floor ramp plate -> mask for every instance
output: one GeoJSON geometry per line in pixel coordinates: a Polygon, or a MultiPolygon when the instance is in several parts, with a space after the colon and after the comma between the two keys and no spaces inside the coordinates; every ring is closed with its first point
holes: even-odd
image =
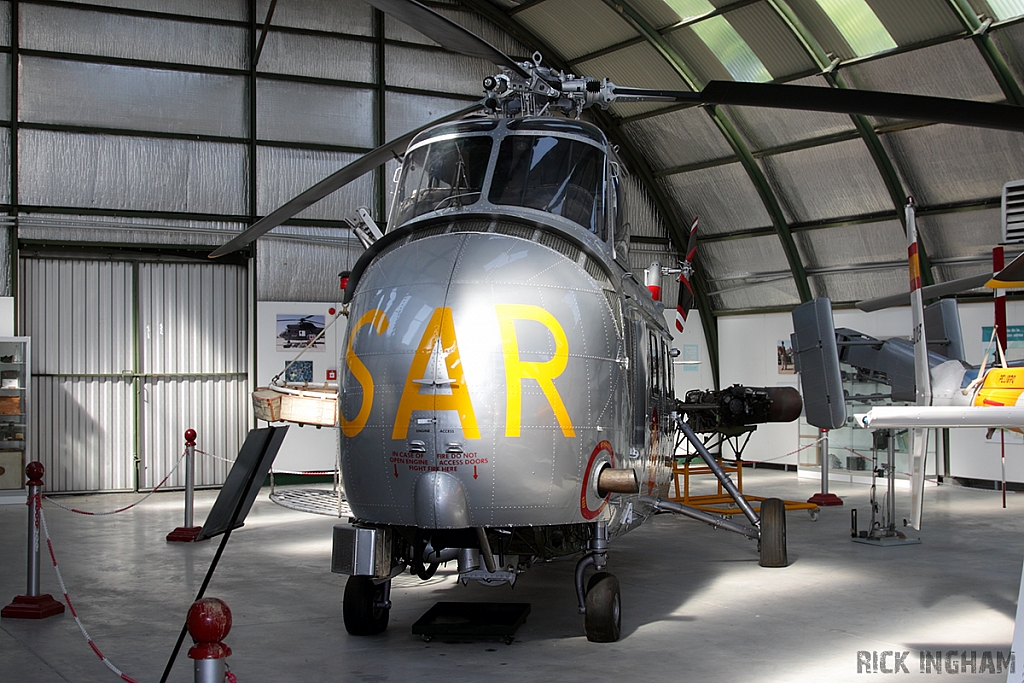
{"type": "Polygon", "coordinates": [[[525,621],[531,610],[531,603],[454,602],[438,602],[425,613],[412,627],[412,634],[421,636],[428,641],[436,637],[503,638],[506,643],[511,643],[518,629],[525,621]]]}

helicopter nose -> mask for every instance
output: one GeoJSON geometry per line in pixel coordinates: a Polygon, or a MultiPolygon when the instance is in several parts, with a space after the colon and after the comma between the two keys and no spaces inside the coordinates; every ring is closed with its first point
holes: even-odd
{"type": "Polygon", "coordinates": [[[432,471],[424,474],[416,481],[414,493],[414,507],[417,526],[428,528],[461,528],[470,526],[469,508],[465,490],[460,479],[446,472],[432,471]]]}

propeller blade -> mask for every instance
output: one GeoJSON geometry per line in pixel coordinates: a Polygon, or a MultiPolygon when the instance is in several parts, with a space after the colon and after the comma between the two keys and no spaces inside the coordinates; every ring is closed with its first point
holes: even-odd
{"type": "Polygon", "coordinates": [[[531,74],[510,57],[478,36],[433,10],[414,0],[364,0],[368,4],[410,26],[448,50],[472,57],[484,59],[514,72],[529,80],[531,74]]]}
{"type": "Polygon", "coordinates": [[[249,227],[210,254],[209,258],[216,258],[243,248],[264,234],[335,191],[390,160],[396,155],[404,151],[413,138],[421,132],[435,125],[460,118],[482,107],[479,102],[420,127],[365,154],[346,166],[317,183],[249,227]]]}
{"type": "Polygon", "coordinates": [[[991,279],[984,283],[986,287],[993,289],[1007,289],[1020,288],[1024,287],[1024,253],[1017,257],[1007,266],[991,277],[991,279]]]}
{"type": "Polygon", "coordinates": [[[695,298],[690,277],[692,273],[691,265],[695,256],[697,245],[697,232],[699,217],[695,217],[691,225],[686,252],[679,278],[679,290],[675,323],[677,330],[682,333],[687,319],[688,313],[691,309],[695,298]]]}
{"type": "MultiPolygon", "coordinates": [[[[921,287],[922,297],[926,299],[935,298],[959,293],[987,285],[992,276],[988,274],[982,274],[921,287]]],[[[911,296],[910,292],[896,294],[864,300],[855,303],[857,308],[865,312],[871,312],[897,306],[911,305],[911,296]]],[[[1020,286],[1024,286],[1022,282],[1020,286]]]]}
{"type": "Polygon", "coordinates": [[[1024,107],[1013,105],[947,98],[863,90],[767,83],[728,81],[709,81],[701,92],[648,89],[614,86],[613,90],[617,101],[659,101],[702,104],[748,106],[866,115],[999,129],[1024,132],[1024,107]]]}

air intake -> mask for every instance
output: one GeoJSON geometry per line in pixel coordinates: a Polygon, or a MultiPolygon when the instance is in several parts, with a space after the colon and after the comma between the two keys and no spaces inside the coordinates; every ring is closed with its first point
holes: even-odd
{"type": "Polygon", "coordinates": [[[1003,188],[1002,195],[1002,227],[1004,243],[1017,243],[1024,242],[1024,179],[1006,183],[1003,188]]]}

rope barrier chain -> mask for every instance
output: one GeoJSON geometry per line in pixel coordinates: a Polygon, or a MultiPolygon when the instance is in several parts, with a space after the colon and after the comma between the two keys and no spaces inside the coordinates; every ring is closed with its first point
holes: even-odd
{"type": "Polygon", "coordinates": [[[105,666],[120,678],[128,683],[139,683],[119,669],[102,653],[86,630],[71,601],[57,561],[43,511],[42,510],[42,496],[37,494],[35,503],[36,507],[36,523],[37,529],[41,527],[45,537],[48,550],[57,579],[65,601],[77,625],[89,646],[100,659],[105,666]]]}

